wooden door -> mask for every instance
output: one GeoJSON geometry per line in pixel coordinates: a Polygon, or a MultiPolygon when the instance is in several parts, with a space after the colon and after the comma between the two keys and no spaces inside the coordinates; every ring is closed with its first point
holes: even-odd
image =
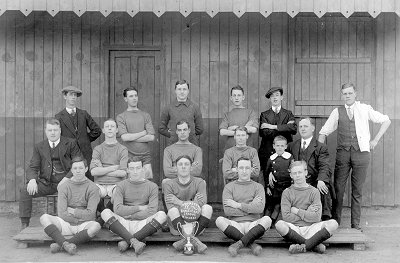
{"type": "MultiPolygon", "coordinates": [[[[289,103],[296,116],[309,116],[315,119],[317,135],[333,108],[343,104],[340,93],[342,84],[349,82],[353,83],[357,88],[357,100],[374,105],[374,71],[375,25],[373,19],[368,17],[356,17],[348,19],[341,17],[328,17],[320,19],[315,17],[298,17],[290,24],[290,64],[289,99],[289,103]]],[[[371,205],[371,195],[373,186],[371,182],[371,164],[364,187],[363,205],[371,205]]],[[[334,168],[337,141],[335,132],[329,136],[327,142],[330,153],[332,172],[334,168]]],[[[343,204],[348,205],[351,197],[349,191],[351,183],[349,179],[343,204]]]]}
{"type": "Polygon", "coordinates": [[[120,113],[126,110],[127,105],[123,97],[123,90],[129,86],[134,86],[138,88],[139,101],[138,105],[139,109],[149,113],[152,119],[152,122],[156,132],[155,139],[151,144],[152,168],[153,170],[154,182],[160,183],[160,172],[162,168],[162,163],[161,159],[158,129],[160,113],[160,90],[162,81],[161,66],[161,51],[153,50],[145,51],[125,50],[123,51],[110,51],[109,65],[110,79],[110,92],[109,96],[110,100],[110,112],[109,116],[115,117],[120,113]]]}

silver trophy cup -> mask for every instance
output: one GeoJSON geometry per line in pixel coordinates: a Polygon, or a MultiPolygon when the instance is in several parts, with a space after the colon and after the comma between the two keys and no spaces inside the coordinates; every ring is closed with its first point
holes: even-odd
{"type": "Polygon", "coordinates": [[[199,228],[199,223],[196,221],[192,222],[185,222],[185,224],[181,224],[179,221],[177,225],[178,226],[177,229],[180,235],[187,240],[187,242],[184,246],[184,249],[183,254],[188,255],[192,255],[194,252],[194,247],[192,243],[189,241],[191,241],[191,237],[195,236],[199,228]]]}

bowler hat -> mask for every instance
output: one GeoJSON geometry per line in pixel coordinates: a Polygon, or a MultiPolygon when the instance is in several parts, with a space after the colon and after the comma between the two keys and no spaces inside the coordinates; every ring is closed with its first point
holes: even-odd
{"type": "Polygon", "coordinates": [[[82,95],[82,91],[78,88],[74,86],[66,86],[68,87],[64,87],[62,90],[62,93],[66,93],[72,91],[70,92],[74,92],[78,95],[76,96],[79,97],[82,95]]]}
{"type": "Polygon", "coordinates": [[[265,97],[269,99],[272,94],[277,91],[280,91],[281,95],[283,94],[283,89],[280,87],[271,87],[266,94],[265,97]]]}

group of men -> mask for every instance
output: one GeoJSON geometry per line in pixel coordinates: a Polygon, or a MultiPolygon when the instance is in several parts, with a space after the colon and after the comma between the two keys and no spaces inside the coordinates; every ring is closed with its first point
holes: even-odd
{"type": "MultiPolygon", "coordinates": [[[[164,149],[163,166],[165,178],[162,182],[162,199],[165,211],[158,211],[158,186],[152,181],[153,175],[149,142],[154,140],[155,134],[150,115],[138,108],[139,93],[135,87],[128,87],[122,92],[128,109],[113,119],[105,120],[102,130],[87,112],[76,108],[77,98],[83,94],[77,87],[69,86],[62,90],[67,106],[44,126],[47,139],[35,145],[31,162],[26,173],[27,185],[21,187],[20,202],[20,216],[23,229],[29,225],[32,207],[32,198],[58,192],[58,216],[42,215],[40,221],[45,231],[55,242],[50,245],[51,252],[65,251],[75,255],[77,245],[90,240],[103,226],[123,238],[117,245],[122,253],[130,247],[139,255],[145,247],[145,238],[168,224],[172,234],[182,233],[182,227],[189,221],[197,221],[197,230],[188,237],[183,238],[172,245],[179,251],[183,251],[188,240],[192,243],[196,252],[204,253],[208,247],[197,238],[210,223],[213,210],[207,203],[206,181],[202,175],[202,151],[198,144],[198,138],[203,132],[202,116],[199,107],[189,99],[189,85],[184,79],[175,84],[176,101],[163,109],[158,132],[168,138],[168,146],[164,149]],[[100,136],[103,131],[106,140],[92,151],[90,143],[100,136]],[[187,208],[197,210],[192,218],[188,217],[187,208]],[[101,199],[108,196],[111,200],[106,202],[101,199]]],[[[391,123],[388,117],[374,110],[368,105],[355,102],[356,92],[353,84],[342,85],[342,95],[349,110],[343,106],[335,109],[320,132],[319,141],[314,134],[315,127],[311,118],[301,118],[298,127],[301,139],[292,142],[292,137],[297,131],[297,124],[291,111],[282,108],[283,89],[278,87],[271,88],[265,96],[271,101],[271,108],[261,114],[259,121],[254,111],[244,107],[245,95],[243,88],[238,85],[231,89],[232,110],[225,114],[220,127],[220,135],[226,138],[222,168],[225,185],[222,196],[225,217],[216,218],[216,225],[225,235],[235,241],[228,249],[230,255],[236,256],[241,248],[250,247],[253,254],[260,255],[262,247],[255,243],[273,224],[282,236],[293,243],[288,250],[292,253],[314,251],[323,253],[326,247],[321,243],[331,236],[340,223],[344,189],[350,169],[352,170],[352,213],[351,226],[360,230],[361,191],[369,161],[369,149],[373,149],[391,123]],[[325,137],[338,129],[338,144],[333,187],[327,146],[323,142],[325,137]],[[370,143],[368,126],[369,120],[382,124],[380,130],[370,143]],[[262,140],[258,152],[250,139],[258,131],[262,140]]]]}

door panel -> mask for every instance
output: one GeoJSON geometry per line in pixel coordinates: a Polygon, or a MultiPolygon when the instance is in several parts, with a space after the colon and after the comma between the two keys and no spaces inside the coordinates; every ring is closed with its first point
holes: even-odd
{"type": "MultiPolygon", "coordinates": [[[[160,102],[159,89],[161,86],[161,56],[160,51],[110,51],[110,92],[109,96],[110,100],[110,115],[114,118],[120,113],[126,110],[127,106],[123,96],[123,91],[126,87],[133,86],[137,87],[139,95],[139,101],[138,106],[141,110],[149,113],[151,117],[154,128],[157,132],[159,122],[160,110],[160,102]]],[[[152,166],[154,178],[154,182],[158,183],[160,179],[161,164],[160,157],[159,135],[156,131],[155,137],[155,141],[151,143],[152,166]]]]}

